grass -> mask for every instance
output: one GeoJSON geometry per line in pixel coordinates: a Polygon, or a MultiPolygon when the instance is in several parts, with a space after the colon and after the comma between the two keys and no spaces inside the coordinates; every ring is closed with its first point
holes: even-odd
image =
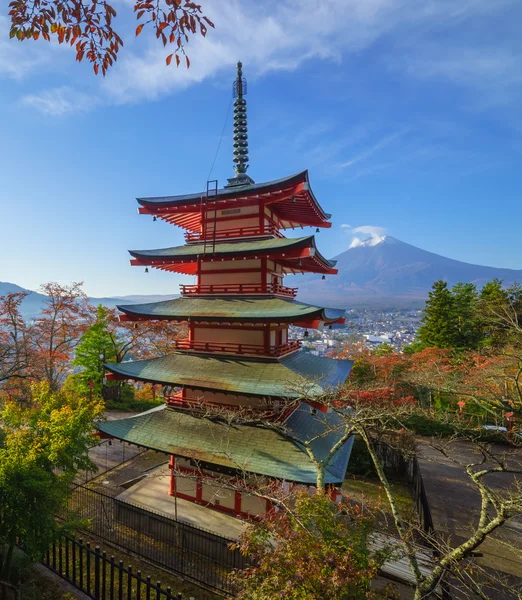
{"type": "MultiPolygon", "coordinates": [[[[344,481],[342,488],[343,494],[347,497],[358,502],[363,502],[373,507],[388,513],[391,513],[384,489],[379,480],[371,478],[352,477],[344,481]]],[[[413,500],[408,486],[404,484],[396,482],[391,483],[392,492],[401,512],[405,514],[415,510],[413,500]]]]}
{"type": "MultiPolygon", "coordinates": [[[[150,576],[153,582],[161,581],[162,588],[171,587],[173,593],[181,593],[184,600],[188,600],[192,598],[195,600],[222,600],[223,596],[201,587],[176,575],[169,571],[155,566],[148,562],[137,557],[136,555],[127,553],[109,545],[103,545],[94,537],[82,532],[81,536],[84,542],[90,542],[92,548],[98,545],[107,552],[107,556],[114,556],[117,562],[122,560],[125,566],[132,564],[134,574],[140,570],[143,577],[150,576]]],[[[142,597],[144,593],[142,589],[142,597]]]]}
{"type": "Polygon", "coordinates": [[[15,581],[20,583],[19,587],[21,600],[74,600],[81,596],[64,590],[65,584],[62,584],[62,580],[45,568],[39,567],[31,561],[23,551],[18,548],[14,552],[13,559],[11,581],[15,581]]]}
{"type": "Polygon", "coordinates": [[[155,400],[149,399],[123,398],[119,400],[106,400],[106,409],[122,411],[145,411],[154,408],[163,404],[163,399],[160,398],[155,400]]]}

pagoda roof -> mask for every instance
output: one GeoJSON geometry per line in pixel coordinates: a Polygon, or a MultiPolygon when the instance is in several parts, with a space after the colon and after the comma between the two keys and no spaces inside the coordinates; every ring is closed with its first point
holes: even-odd
{"type": "Polygon", "coordinates": [[[284,178],[262,183],[250,183],[246,185],[236,185],[219,189],[216,195],[204,192],[172,196],[137,198],[138,203],[143,207],[138,211],[142,214],[154,214],[167,221],[178,225],[192,231],[197,231],[201,220],[201,204],[206,201],[207,208],[215,207],[224,208],[228,206],[236,207],[257,204],[261,201],[272,208],[285,223],[285,227],[305,225],[324,227],[331,227],[329,220],[331,216],[322,209],[311,189],[307,170],[284,178]]]}
{"type": "Polygon", "coordinates": [[[298,238],[271,238],[231,242],[199,243],[160,249],[146,250],[133,250],[128,252],[137,260],[130,261],[132,265],[151,266],[164,270],[190,274],[196,272],[198,258],[215,259],[253,257],[264,257],[277,260],[288,270],[295,272],[309,271],[316,272],[338,273],[334,268],[336,261],[329,260],[322,256],[316,248],[314,235],[298,238]],[[299,267],[296,261],[300,261],[299,267]]]}
{"type": "MultiPolygon", "coordinates": [[[[97,428],[108,436],[147,448],[220,466],[300,483],[316,484],[317,470],[303,448],[303,442],[310,441],[317,460],[325,459],[330,449],[343,435],[341,417],[334,412],[312,414],[308,405],[303,404],[289,417],[282,432],[264,425],[227,423],[219,419],[196,415],[162,406],[132,417],[101,423],[97,428]],[[330,432],[316,439],[323,432],[330,432]]],[[[353,443],[353,436],[340,448],[330,461],[325,474],[325,483],[343,483],[353,443]]]]}
{"type": "Polygon", "coordinates": [[[277,397],[300,398],[305,391],[311,397],[318,397],[330,390],[342,385],[350,373],[353,362],[348,360],[339,360],[312,355],[311,353],[301,351],[281,358],[277,361],[262,359],[229,357],[178,352],[158,358],[119,363],[113,363],[105,365],[108,370],[122,378],[149,382],[155,384],[182,386],[198,389],[265,397],[277,397]]]}
{"type": "Polygon", "coordinates": [[[170,300],[152,303],[117,306],[118,310],[130,316],[135,316],[137,321],[143,318],[160,320],[165,319],[178,321],[191,320],[217,321],[221,322],[234,321],[287,322],[296,323],[313,320],[321,321],[327,324],[336,322],[343,318],[345,311],[341,309],[324,308],[288,299],[271,296],[267,297],[259,296],[253,297],[240,296],[236,297],[181,297],[170,300]]]}

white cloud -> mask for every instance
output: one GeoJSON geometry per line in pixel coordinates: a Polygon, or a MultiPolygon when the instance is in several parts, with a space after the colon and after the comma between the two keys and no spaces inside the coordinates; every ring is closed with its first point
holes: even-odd
{"type": "MultiPolygon", "coordinates": [[[[199,36],[191,40],[187,47],[191,69],[166,67],[165,60],[170,51],[153,37],[149,26],[138,39],[134,39],[135,20],[127,0],[119,0],[118,28],[125,33],[125,46],[116,65],[103,80],[88,80],[101,87],[102,101],[112,103],[130,103],[153,99],[182,90],[194,84],[232,70],[236,60],[241,59],[250,78],[275,70],[294,70],[307,61],[315,60],[319,70],[321,59],[342,63],[348,55],[365,51],[382,39],[389,47],[386,54],[394,68],[414,77],[444,78],[471,87],[480,82],[485,71],[493,76],[496,66],[502,66],[494,81],[502,88],[519,79],[522,69],[520,56],[513,56],[511,62],[506,60],[502,49],[487,59],[476,61],[482,43],[467,38],[468,23],[479,19],[484,25],[492,14],[507,14],[517,0],[459,0],[456,6],[454,0],[272,0],[222,0],[218,4],[208,1],[202,6],[216,25],[204,38],[199,36]],[[439,30],[453,28],[460,48],[442,47],[437,36],[439,30]]],[[[345,163],[343,167],[350,167],[391,143],[400,132],[385,138],[345,163]]],[[[17,70],[10,60],[4,61],[0,44],[0,68],[17,70]]],[[[489,91],[498,95],[498,89],[489,91]]],[[[76,105],[82,110],[82,102],[76,105]]]]}
{"type": "Polygon", "coordinates": [[[367,225],[353,228],[350,232],[354,236],[350,244],[349,248],[353,248],[361,246],[375,246],[386,238],[387,229],[383,227],[367,225]]]}
{"type": "Polygon", "coordinates": [[[38,44],[30,40],[22,42],[9,38],[10,23],[8,17],[0,16],[0,74],[13,79],[21,79],[29,73],[32,72],[50,62],[52,50],[52,45],[45,42],[38,44]]]}
{"type": "Polygon", "coordinates": [[[487,105],[494,104],[504,104],[513,100],[514,96],[519,94],[522,90],[522,52],[501,45],[491,46],[485,44],[481,47],[463,47],[459,45],[433,47],[429,45],[420,48],[418,53],[410,55],[405,59],[402,67],[410,75],[419,79],[444,80],[457,85],[473,89],[480,92],[480,96],[475,98],[477,104],[487,105]]]}
{"type": "Polygon", "coordinates": [[[39,94],[26,95],[21,100],[24,105],[31,107],[48,116],[62,116],[73,113],[81,112],[85,112],[92,109],[96,105],[97,100],[89,95],[78,92],[66,86],[44,91],[39,94]]]}
{"type": "Polygon", "coordinates": [[[352,228],[352,226],[348,224],[341,224],[340,228],[347,230],[351,230],[352,228]]]}
{"type": "Polygon", "coordinates": [[[356,155],[347,161],[339,164],[337,168],[344,169],[350,167],[360,162],[369,158],[377,152],[383,149],[405,133],[406,129],[384,137],[374,144],[356,155]]]}

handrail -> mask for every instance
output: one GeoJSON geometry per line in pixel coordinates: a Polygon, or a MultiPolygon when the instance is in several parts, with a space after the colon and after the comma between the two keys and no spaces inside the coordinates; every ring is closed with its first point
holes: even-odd
{"type": "Polygon", "coordinates": [[[255,236],[269,235],[273,235],[277,237],[285,237],[274,224],[270,224],[263,227],[258,226],[242,227],[229,229],[219,230],[216,231],[214,237],[214,231],[198,232],[185,232],[185,241],[188,242],[202,241],[215,238],[217,240],[255,236]]]}
{"type": "Polygon", "coordinates": [[[292,288],[273,283],[264,284],[233,284],[189,285],[180,285],[181,294],[185,296],[195,295],[220,294],[269,294],[293,297],[297,295],[298,288],[292,288]]]}
{"type": "Polygon", "coordinates": [[[286,343],[270,347],[268,351],[262,346],[250,344],[243,344],[211,342],[196,341],[185,339],[173,341],[177,350],[187,350],[199,352],[224,353],[231,353],[243,355],[251,355],[262,356],[279,357],[299,349],[301,345],[300,340],[290,340],[286,343]]]}
{"type": "Polygon", "coordinates": [[[166,403],[171,406],[182,407],[188,408],[194,411],[199,411],[204,413],[213,410],[232,410],[237,411],[240,409],[244,412],[251,412],[257,415],[261,414],[268,417],[280,414],[283,408],[274,406],[270,408],[266,407],[259,407],[243,405],[230,404],[215,402],[184,399],[180,392],[165,397],[166,403]]]}

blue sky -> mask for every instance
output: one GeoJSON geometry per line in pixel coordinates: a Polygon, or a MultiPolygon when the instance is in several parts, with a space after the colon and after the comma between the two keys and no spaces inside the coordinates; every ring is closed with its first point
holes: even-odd
{"type": "MultiPolygon", "coordinates": [[[[190,70],[165,67],[166,50],[145,30],[136,41],[130,0],[114,0],[120,30],[126,42],[117,65],[104,79],[93,75],[89,65],[75,63],[73,51],[53,44],[9,41],[7,17],[0,17],[0,108],[3,118],[1,153],[0,279],[34,289],[45,281],[84,281],[87,293],[95,296],[140,293],[175,293],[186,277],[129,267],[127,250],[163,247],[183,243],[180,229],[137,215],[135,197],[196,192],[204,189],[229,106],[236,61],[241,58],[248,83],[250,174],[258,183],[309,168],[313,190],[326,210],[333,213],[333,227],[318,234],[318,246],[329,257],[349,248],[355,227],[379,227],[395,237],[428,250],[469,262],[522,269],[522,236],[520,230],[522,179],[522,48],[520,40],[522,5],[518,0],[240,0],[200,0],[216,28],[187,48],[192,64],[190,70]]],[[[232,173],[230,116],[212,174],[223,185],[232,173]]]]}

